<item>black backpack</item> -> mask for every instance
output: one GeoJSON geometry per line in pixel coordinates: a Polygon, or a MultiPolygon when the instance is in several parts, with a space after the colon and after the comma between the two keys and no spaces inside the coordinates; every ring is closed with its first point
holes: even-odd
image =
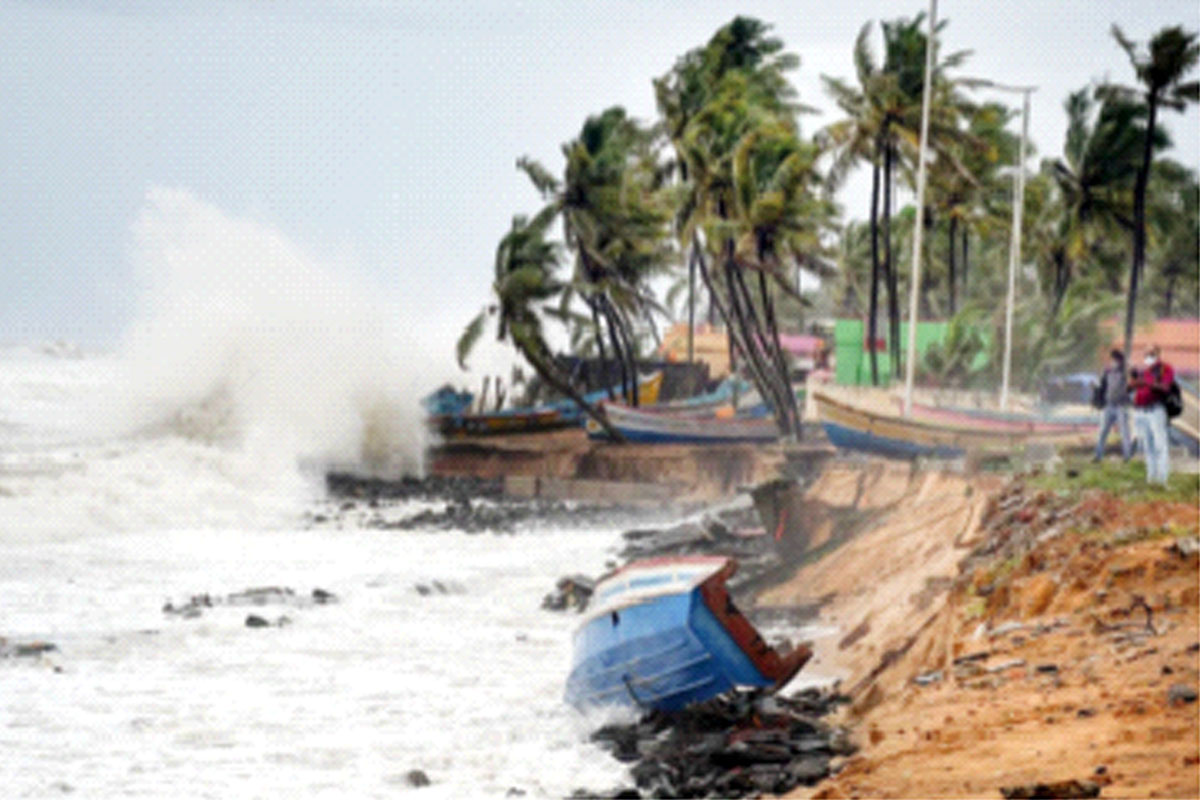
{"type": "Polygon", "coordinates": [[[1099,382],[1093,385],[1091,403],[1094,408],[1099,409],[1104,409],[1106,404],[1106,391],[1107,373],[1103,373],[1099,382]]]}
{"type": "Polygon", "coordinates": [[[1180,387],[1176,381],[1173,380],[1164,397],[1164,407],[1168,418],[1174,418],[1180,416],[1183,410],[1183,401],[1180,387]]]}

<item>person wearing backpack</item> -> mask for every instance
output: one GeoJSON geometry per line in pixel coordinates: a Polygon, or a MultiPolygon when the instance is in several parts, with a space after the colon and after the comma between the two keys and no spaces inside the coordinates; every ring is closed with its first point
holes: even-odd
{"type": "Polygon", "coordinates": [[[1159,348],[1152,344],[1145,352],[1144,368],[1132,370],[1130,387],[1133,392],[1133,406],[1138,435],[1146,465],[1148,482],[1165,485],[1169,474],[1169,457],[1167,404],[1174,386],[1174,372],[1171,366],[1161,360],[1159,348]]]}
{"type": "Polygon", "coordinates": [[[1102,411],[1102,423],[1093,461],[1100,462],[1103,458],[1108,435],[1114,426],[1119,430],[1123,460],[1128,462],[1132,455],[1132,444],[1128,420],[1129,389],[1126,378],[1124,353],[1118,349],[1113,349],[1110,354],[1111,358],[1109,365],[1101,374],[1099,382],[1094,388],[1093,405],[1102,411]]]}

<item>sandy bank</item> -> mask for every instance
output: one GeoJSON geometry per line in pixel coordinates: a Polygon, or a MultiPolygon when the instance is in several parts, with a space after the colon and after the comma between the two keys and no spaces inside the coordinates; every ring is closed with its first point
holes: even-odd
{"type": "Polygon", "coordinates": [[[862,749],[835,778],[792,796],[839,797],[1000,797],[1002,788],[1071,780],[1106,797],[1200,797],[1197,762],[1200,745],[1195,703],[1200,649],[1196,552],[1187,545],[1199,522],[1194,501],[1140,500],[1101,491],[1048,491],[1026,486],[1005,486],[995,476],[976,479],[876,466],[864,470],[830,469],[806,494],[817,544],[826,527],[831,541],[852,537],[759,598],[760,604],[777,605],[823,599],[822,618],[838,630],[818,644],[818,660],[811,669],[839,675],[855,701],[844,717],[862,749]]]}

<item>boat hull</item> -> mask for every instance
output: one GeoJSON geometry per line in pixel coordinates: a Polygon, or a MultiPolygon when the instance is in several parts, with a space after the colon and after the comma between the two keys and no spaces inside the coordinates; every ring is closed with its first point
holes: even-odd
{"type": "Polygon", "coordinates": [[[576,708],[618,705],[674,711],[736,688],[766,688],[779,686],[789,680],[811,656],[811,650],[803,645],[784,658],[770,648],[732,604],[723,583],[737,566],[730,558],[667,559],[637,563],[598,583],[593,600],[601,602],[575,634],[575,663],[568,678],[565,699],[576,708]]]}
{"type": "MultiPolygon", "coordinates": [[[[603,406],[610,422],[628,442],[652,444],[709,444],[755,442],[771,442],[779,439],[779,431],[772,417],[762,416],[753,417],[702,415],[636,409],[610,403],[603,406]]],[[[606,438],[604,431],[597,425],[588,425],[591,438],[606,438]]]]}
{"type": "Polygon", "coordinates": [[[939,457],[957,457],[969,452],[1011,452],[1035,443],[1045,443],[1067,448],[1092,446],[1096,435],[1096,425],[1047,422],[1029,423],[952,414],[941,417],[925,414],[909,418],[856,407],[818,392],[814,397],[822,425],[831,443],[840,448],[861,451],[892,458],[939,457]]]}

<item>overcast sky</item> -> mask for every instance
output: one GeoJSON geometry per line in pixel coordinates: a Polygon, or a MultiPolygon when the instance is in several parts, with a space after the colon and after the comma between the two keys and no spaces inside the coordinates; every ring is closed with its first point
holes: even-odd
{"type": "MultiPolygon", "coordinates": [[[[231,215],[257,218],[366,283],[427,346],[449,353],[455,334],[486,299],[495,244],[514,213],[533,211],[539,200],[513,162],[525,153],[559,167],[559,145],[577,131],[585,116],[618,103],[644,119],[655,112],[650,82],[737,12],[764,18],[803,61],[795,79],[803,100],[827,112],[803,121],[807,133],[837,116],[820,89],[820,73],[851,77],[853,40],[863,22],[914,14],[922,3],[855,0],[779,3],[655,2],[402,2],[334,0],[303,2],[0,2],[0,342],[61,337],[98,345],[114,342],[135,313],[130,231],[152,186],[182,188],[231,215]]],[[[949,1],[938,12],[950,20],[944,47],[975,51],[962,73],[1041,87],[1033,99],[1031,134],[1042,156],[1059,153],[1065,125],[1062,103],[1067,93],[1096,79],[1132,80],[1130,67],[1108,32],[1114,21],[1139,41],[1168,23],[1200,28],[1196,0],[1108,2],[1093,0],[1022,0],[992,3],[949,1]]],[[[1200,125],[1195,111],[1164,115],[1177,147],[1172,155],[1195,169],[1200,163],[1200,125]]],[[[864,217],[866,194],[859,179],[841,197],[850,215],[864,217]]]]}

